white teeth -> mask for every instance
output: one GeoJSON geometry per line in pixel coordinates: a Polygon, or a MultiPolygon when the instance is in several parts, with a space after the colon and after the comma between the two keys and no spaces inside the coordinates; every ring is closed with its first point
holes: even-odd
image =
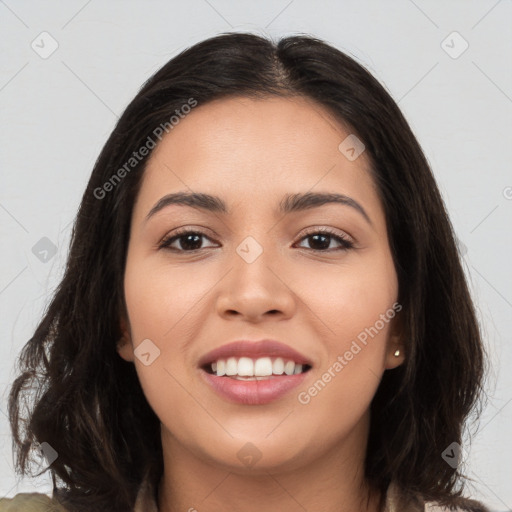
{"type": "Polygon", "coordinates": [[[233,378],[236,380],[248,381],[261,380],[267,380],[269,379],[265,376],[257,376],[247,377],[235,376],[231,378],[233,378]]]}
{"type": "Polygon", "coordinates": [[[218,376],[227,376],[235,378],[239,380],[263,380],[267,377],[274,375],[292,375],[302,373],[304,368],[303,364],[297,364],[292,360],[285,360],[279,357],[274,360],[269,357],[264,357],[254,360],[248,357],[242,357],[238,359],[234,356],[227,359],[220,359],[211,363],[211,371],[218,376]]]}
{"type": "Polygon", "coordinates": [[[281,358],[276,358],[274,362],[273,363],[273,369],[272,373],[278,375],[282,375],[284,371],[284,360],[281,358]]]}
{"type": "Polygon", "coordinates": [[[232,376],[237,374],[238,370],[238,364],[236,358],[232,357],[231,357],[227,359],[226,364],[225,374],[229,376],[232,376]]]}
{"type": "Polygon", "coordinates": [[[295,366],[295,365],[294,361],[290,361],[292,360],[288,361],[287,361],[284,367],[284,371],[287,375],[291,375],[294,374],[295,366]]]}
{"type": "Polygon", "coordinates": [[[254,376],[267,376],[272,375],[273,371],[273,367],[271,359],[268,357],[264,357],[266,358],[261,358],[257,359],[254,365],[254,376]]]}
{"type": "Polygon", "coordinates": [[[217,376],[223,376],[225,373],[225,361],[223,360],[218,360],[217,362],[217,366],[216,370],[217,376]]]}
{"type": "Polygon", "coordinates": [[[254,364],[253,360],[247,357],[241,357],[238,362],[238,370],[237,372],[239,376],[254,376],[254,364]]]}

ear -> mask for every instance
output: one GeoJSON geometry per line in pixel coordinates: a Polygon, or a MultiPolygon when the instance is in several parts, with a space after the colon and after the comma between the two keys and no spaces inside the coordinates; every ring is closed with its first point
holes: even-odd
{"type": "Polygon", "coordinates": [[[117,343],[117,351],[122,359],[128,362],[134,362],[134,355],[133,348],[130,331],[126,317],[122,314],[120,321],[122,336],[117,343]]]}
{"type": "Polygon", "coordinates": [[[404,315],[403,310],[396,312],[395,317],[391,320],[389,338],[387,342],[385,364],[385,369],[393,369],[404,363],[405,359],[405,347],[404,336],[405,332],[404,325],[404,315]]]}

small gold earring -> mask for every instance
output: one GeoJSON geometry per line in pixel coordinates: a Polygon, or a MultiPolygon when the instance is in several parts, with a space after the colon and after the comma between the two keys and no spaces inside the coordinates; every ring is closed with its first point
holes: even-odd
{"type": "Polygon", "coordinates": [[[394,353],[394,356],[397,357],[400,355],[400,350],[397,349],[394,353]]]}

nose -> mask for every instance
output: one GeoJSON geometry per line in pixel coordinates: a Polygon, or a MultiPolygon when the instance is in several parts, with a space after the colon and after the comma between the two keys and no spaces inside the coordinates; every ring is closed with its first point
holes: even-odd
{"type": "Polygon", "coordinates": [[[290,318],[294,314],[296,307],[296,297],[289,284],[289,274],[270,252],[264,250],[256,260],[249,263],[235,251],[230,261],[231,269],[223,280],[219,284],[219,291],[216,305],[218,314],[227,319],[237,318],[241,317],[251,323],[256,323],[271,317],[280,320],[290,318]]]}

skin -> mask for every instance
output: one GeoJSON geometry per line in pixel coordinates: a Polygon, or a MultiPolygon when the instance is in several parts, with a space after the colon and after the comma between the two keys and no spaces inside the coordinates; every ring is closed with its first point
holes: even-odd
{"type": "Polygon", "coordinates": [[[327,512],[377,511],[379,495],[366,484],[363,471],[369,424],[369,407],[383,373],[403,363],[399,314],[386,324],[307,405],[299,402],[296,395],[312,386],[352,344],[359,334],[378,320],[398,300],[398,283],[388,241],[384,212],[364,154],[350,162],[337,148],[350,133],[322,107],[302,98],[228,98],[195,107],[161,142],[150,157],[133,213],[124,282],[128,317],[121,320],[124,334],[118,349],[120,356],[135,365],[145,396],[160,420],[165,472],[159,486],[159,511],[288,511],[321,510],[327,512]],[[207,352],[236,339],[260,340],[267,337],[286,343],[310,358],[314,365],[303,384],[275,402],[263,405],[240,405],[223,399],[199,377],[198,359],[207,352]],[[363,206],[373,225],[350,206],[330,204],[283,216],[274,212],[284,193],[335,192],[348,195],[363,206]],[[231,214],[212,213],[180,205],[169,205],[145,222],[146,215],[162,196],[177,191],[203,192],[220,196],[227,203],[231,214]],[[182,227],[203,231],[196,253],[187,252],[184,238],[172,244],[179,252],[157,248],[160,241],[182,227]],[[355,247],[344,251],[334,237],[316,245],[310,235],[325,226],[350,239],[355,247]],[[252,264],[241,258],[235,248],[249,235],[261,245],[263,252],[252,264]],[[134,348],[149,338],[161,353],[148,367],[134,356],[134,348]],[[236,453],[250,441],[262,456],[251,468],[241,463],[236,453]]]}

